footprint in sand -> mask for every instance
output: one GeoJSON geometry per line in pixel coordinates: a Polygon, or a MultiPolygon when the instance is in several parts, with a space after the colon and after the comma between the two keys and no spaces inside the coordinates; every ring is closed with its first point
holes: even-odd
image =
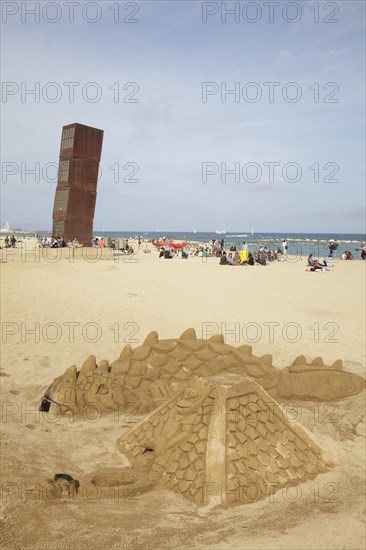
{"type": "Polygon", "coordinates": [[[19,395],[21,392],[17,390],[11,389],[13,390],[11,390],[8,392],[14,395],[19,395]]]}
{"type": "Polygon", "coordinates": [[[37,426],[31,424],[27,424],[26,427],[29,429],[33,430],[37,428],[37,426]]]}
{"type": "Polygon", "coordinates": [[[12,375],[7,374],[3,369],[0,369],[0,376],[3,377],[9,377],[12,375]]]}

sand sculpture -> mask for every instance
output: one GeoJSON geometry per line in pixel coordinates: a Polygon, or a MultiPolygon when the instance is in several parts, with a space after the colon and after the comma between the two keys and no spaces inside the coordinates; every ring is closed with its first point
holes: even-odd
{"type": "MultiPolygon", "coordinates": [[[[365,388],[365,380],[360,376],[344,371],[340,360],[327,367],[320,357],[308,364],[304,356],[300,356],[287,368],[280,370],[273,367],[271,355],[255,357],[250,346],[233,347],[226,344],[221,336],[215,336],[206,341],[197,339],[193,329],[188,329],[179,339],[159,340],[156,332],[150,333],[142,345],[132,350],[129,345],[124,348],[119,358],[110,365],[107,360],[97,364],[94,356],[87,358],[79,372],[74,365],[55,380],[45,393],[40,409],[48,412],[52,406],[63,413],[77,413],[90,404],[106,413],[124,408],[130,403],[136,404],[136,411],[147,416],[118,440],[118,448],[130,461],[130,468],[97,469],[85,478],[88,482],[100,487],[116,488],[137,486],[139,492],[154,488],[173,490],[182,494],[199,506],[229,505],[255,502],[284,487],[311,479],[332,467],[332,462],[298,425],[290,422],[276,399],[336,400],[359,393],[365,388]]],[[[53,490],[60,490],[55,480],[50,480],[53,490]]],[[[67,493],[75,491],[71,483],[67,493]]],[[[63,473],[61,483],[68,483],[63,473]]]]}
{"type": "Polygon", "coordinates": [[[292,483],[299,483],[312,478],[331,467],[332,463],[301,429],[289,422],[277,403],[256,383],[237,375],[215,376],[188,386],[184,391],[158,408],[118,441],[119,450],[128,457],[135,470],[148,473],[155,487],[179,492],[199,505],[225,505],[255,502],[292,483]]]}
{"type": "Polygon", "coordinates": [[[119,358],[110,365],[106,359],[97,364],[94,356],[90,356],[78,371],[76,366],[69,367],[63,375],[57,378],[46,391],[40,409],[47,412],[51,407],[55,407],[63,413],[70,411],[75,414],[80,413],[88,404],[94,404],[100,412],[108,412],[122,409],[128,403],[136,404],[136,412],[143,414],[151,411],[181,391],[187,383],[197,379],[223,373],[232,373],[251,378],[274,398],[333,401],[362,392],[365,386],[365,380],[361,377],[343,370],[342,361],[338,360],[330,366],[326,366],[321,358],[316,358],[309,364],[303,355],[296,358],[292,365],[280,370],[272,366],[272,355],[266,355],[259,357],[253,356],[251,346],[245,345],[236,348],[225,343],[221,335],[214,336],[207,340],[197,339],[194,329],[188,329],[177,339],[158,340],[157,332],[151,332],[144,341],[143,345],[133,349],[128,345],[124,347],[119,358]]]}

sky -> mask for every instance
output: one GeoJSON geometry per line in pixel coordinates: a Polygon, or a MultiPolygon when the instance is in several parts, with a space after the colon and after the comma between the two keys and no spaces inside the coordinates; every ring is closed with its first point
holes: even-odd
{"type": "Polygon", "coordinates": [[[278,232],[360,233],[365,231],[365,3],[361,1],[234,2],[156,1],[121,2],[106,0],[102,2],[2,2],[1,193],[1,227],[8,221],[12,227],[51,230],[62,126],[76,122],[103,129],[104,135],[94,226],[95,230],[184,231],[243,231],[256,230],[278,232]]]}

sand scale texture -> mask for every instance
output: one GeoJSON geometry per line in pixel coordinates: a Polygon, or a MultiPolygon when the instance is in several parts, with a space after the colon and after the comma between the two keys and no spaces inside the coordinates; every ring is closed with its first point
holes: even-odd
{"type": "Polygon", "coordinates": [[[241,504],[256,501],[291,483],[298,483],[314,477],[332,465],[322,456],[322,452],[301,429],[293,427],[285,418],[276,402],[254,382],[240,379],[236,374],[223,377],[209,377],[206,381],[187,387],[185,391],[152,413],[129,433],[121,438],[118,443],[120,450],[129,458],[132,465],[149,472],[157,487],[176,491],[191,499],[198,505],[214,505],[241,504]]]}

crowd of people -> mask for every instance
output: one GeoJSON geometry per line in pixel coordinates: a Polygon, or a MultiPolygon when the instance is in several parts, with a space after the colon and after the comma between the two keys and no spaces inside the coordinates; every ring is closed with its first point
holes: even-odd
{"type": "Polygon", "coordinates": [[[162,247],[159,250],[159,259],[170,259],[177,258],[188,259],[189,253],[183,249],[178,250],[174,248],[162,247]]]}
{"type": "MultiPolygon", "coordinates": [[[[330,267],[333,267],[334,255],[329,254],[328,258],[323,260],[323,262],[314,258],[313,254],[308,255],[307,263],[308,271],[331,271],[330,267]]],[[[354,260],[352,253],[349,251],[344,251],[341,258],[343,260],[354,260]]],[[[366,249],[365,252],[365,257],[362,257],[363,260],[366,256],[366,249]]],[[[363,251],[363,249],[360,250],[363,251]]],[[[358,250],[360,249],[355,249],[358,250]]]]}
{"type": "MultiPolygon", "coordinates": [[[[223,238],[218,239],[214,238],[207,244],[189,244],[184,248],[178,250],[170,245],[173,239],[169,237],[161,236],[158,240],[163,244],[158,248],[159,258],[169,259],[178,258],[186,259],[190,256],[207,258],[212,257],[219,258],[219,265],[267,265],[271,262],[278,261],[288,254],[288,240],[283,238],[282,243],[271,248],[263,245],[254,250],[249,251],[247,242],[243,241],[241,245],[234,243],[225,243],[223,238]]],[[[90,244],[94,248],[101,248],[110,247],[117,253],[134,254],[136,249],[129,243],[128,239],[112,239],[108,237],[93,237],[90,244]]],[[[77,238],[65,242],[63,237],[38,237],[39,246],[46,248],[82,247],[77,238]]],[[[311,271],[323,269],[327,267],[326,263],[320,263],[310,255],[307,262],[307,266],[311,271]]],[[[335,240],[329,240],[328,245],[329,251],[327,256],[329,260],[337,257],[339,245],[335,240]]],[[[13,236],[6,236],[4,240],[5,248],[16,248],[17,239],[13,236]]],[[[354,258],[351,251],[344,251],[341,256],[341,260],[353,260],[354,258]]],[[[361,259],[366,261],[366,248],[364,244],[355,250],[361,252],[361,259]]],[[[137,236],[139,250],[143,240],[137,236]]],[[[145,252],[150,252],[147,246],[145,252]]],[[[251,243],[251,247],[256,246],[251,243]]]]}
{"type": "Polygon", "coordinates": [[[225,250],[221,255],[219,265],[247,266],[253,266],[257,264],[263,266],[265,266],[274,261],[279,261],[280,253],[276,250],[270,250],[265,247],[261,247],[260,249],[253,252],[253,253],[246,250],[236,251],[232,251],[227,254],[225,250]]]}
{"type": "Polygon", "coordinates": [[[78,239],[74,238],[73,240],[69,239],[66,244],[64,239],[60,237],[52,237],[49,239],[45,236],[39,237],[38,242],[40,247],[45,248],[63,248],[67,247],[71,248],[82,247],[83,245],[79,243],[78,239]]]}

